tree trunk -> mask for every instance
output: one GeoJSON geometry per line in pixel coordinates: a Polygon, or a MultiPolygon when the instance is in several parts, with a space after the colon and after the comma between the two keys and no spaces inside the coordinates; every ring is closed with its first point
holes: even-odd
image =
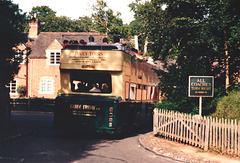
{"type": "Polygon", "coordinates": [[[224,46],[225,54],[225,79],[226,77],[225,81],[225,85],[226,91],[227,89],[230,85],[229,82],[230,84],[229,79],[229,59],[228,48],[226,34],[226,30],[224,30],[225,40],[224,46]]]}
{"type": "Polygon", "coordinates": [[[144,49],[144,56],[147,52],[148,40],[148,35],[145,40],[144,49]]]}
{"type": "Polygon", "coordinates": [[[0,129],[8,129],[10,127],[11,119],[10,101],[9,92],[7,88],[6,89],[5,85],[1,84],[0,87],[0,129]]]}
{"type": "Polygon", "coordinates": [[[230,84],[229,79],[229,61],[228,54],[228,50],[225,50],[225,57],[226,57],[225,61],[226,67],[225,65],[226,77],[226,82],[225,80],[226,89],[230,86],[229,82],[230,84]]]}

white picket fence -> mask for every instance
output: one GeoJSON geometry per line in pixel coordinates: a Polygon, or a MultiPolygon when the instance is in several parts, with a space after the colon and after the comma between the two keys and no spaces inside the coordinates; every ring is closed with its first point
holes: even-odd
{"type": "Polygon", "coordinates": [[[191,145],[199,147],[205,150],[213,149],[226,154],[236,155],[240,156],[240,121],[233,120],[227,119],[221,119],[209,117],[201,117],[197,115],[185,114],[177,112],[172,111],[168,111],[155,108],[154,110],[154,114],[153,131],[155,135],[159,135],[172,140],[177,141],[191,145]]]}

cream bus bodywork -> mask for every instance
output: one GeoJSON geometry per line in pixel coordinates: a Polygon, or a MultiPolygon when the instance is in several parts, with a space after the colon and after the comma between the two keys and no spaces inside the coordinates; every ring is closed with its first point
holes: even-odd
{"type": "Polygon", "coordinates": [[[136,57],[122,51],[114,50],[76,50],[66,49],[61,52],[60,64],[61,78],[61,92],[66,95],[71,94],[93,95],[108,96],[120,96],[123,101],[130,101],[147,102],[154,100],[155,93],[157,90],[157,85],[159,81],[157,76],[153,70],[154,66],[144,61],[138,60],[136,57]],[[104,72],[111,74],[111,80],[112,88],[111,92],[107,93],[76,92],[72,91],[71,86],[71,73],[73,72],[77,73],[78,72],[95,72],[99,73],[104,72]]]}

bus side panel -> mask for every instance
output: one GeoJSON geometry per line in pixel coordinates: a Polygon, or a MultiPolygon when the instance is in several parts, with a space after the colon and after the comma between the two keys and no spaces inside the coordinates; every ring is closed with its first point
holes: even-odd
{"type": "MultiPolygon", "coordinates": [[[[97,101],[82,99],[64,99],[58,98],[56,101],[56,107],[54,113],[54,124],[55,128],[62,129],[70,129],[84,132],[88,131],[89,132],[113,133],[114,133],[116,128],[114,116],[112,119],[111,126],[109,126],[110,121],[109,116],[109,108],[112,107],[114,111],[116,107],[113,101],[97,101]],[[81,107],[85,107],[84,109],[81,107]]],[[[115,117],[114,113],[113,114],[115,117]]]]}
{"type": "Polygon", "coordinates": [[[118,104],[117,116],[118,124],[121,128],[126,129],[132,129],[137,127],[137,128],[141,127],[152,126],[153,108],[153,104],[149,103],[145,103],[127,102],[123,102],[118,104]]]}
{"type": "Polygon", "coordinates": [[[58,98],[56,101],[56,107],[54,115],[54,124],[56,128],[67,129],[71,129],[75,131],[85,132],[89,132],[106,133],[115,134],[120,133],[127,130],[130,130],[141,127],[146,127],[147,125],[152,126],[152,112],[153,108],[152,104],[148,103],[125,102],[119,103],[115,103],[112,101],[98,101],[78,99],[64,99],[58,98]],[[82,110],[77,107],[82,105],[87,106],[95,106],[96,110],[82,110]],[[110,117],[110,115],[111,114],[114,116],[110,117]],[[69,106],[74,106],[72,108],[69,106]]]}

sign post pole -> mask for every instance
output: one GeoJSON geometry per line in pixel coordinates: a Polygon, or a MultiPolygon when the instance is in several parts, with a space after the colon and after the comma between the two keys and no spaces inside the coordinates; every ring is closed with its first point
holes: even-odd
{"type": "Polygon", "coordinates": [[[200,96],[199,99],[199,115],[201,118],[202,114],[202,96],[200,96]]]}

